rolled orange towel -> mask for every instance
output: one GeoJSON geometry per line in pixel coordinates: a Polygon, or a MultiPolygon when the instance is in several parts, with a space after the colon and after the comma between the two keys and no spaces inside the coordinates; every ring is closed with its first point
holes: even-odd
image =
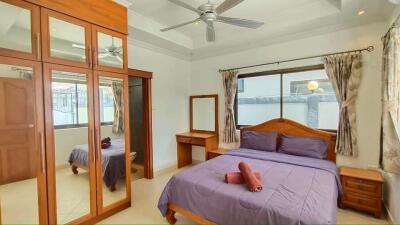
{"type": "MultiPolygon", "coordinates": [[[[225,174],[225,182],[231,184],[245,184],[245,182],[241,173],[239,172],[230,172],[225,174]]],[[[257,178],[260,182],[261,180],[261,174],[258,172],[254,172],[254,174],[257,178]]]]}
{"type": "Polygon", "coordinates": [[[258,192],[262,191],[262,185],[261,181],[257,179],[257,178],[253,173],[251,169],[250,165],[244,162],[240,162],[238,167],[243,177],[243,178],[247,185],[249,190],[252,192],[258,192]]]}

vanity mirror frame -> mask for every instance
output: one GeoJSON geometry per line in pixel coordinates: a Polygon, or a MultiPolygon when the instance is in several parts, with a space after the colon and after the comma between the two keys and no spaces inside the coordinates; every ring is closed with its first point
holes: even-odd
{"type": "Polygon", "coordinates": [[[189,103],[190,108],[189,113],[190,111],[190,132],[201,133],[214,134],[218,134],[219,132],[219,119],[218,114],[219,116],[218,109],[218,94],[213,94],[209,95],[200,95],[190,96],[190,105],[189,103]],[[200,130],[195,129],[193,126],[193,108],[194,100],[197,99],[203,99],[205,98],[212,98],[214,99],[215,109],[215,119],[214,123],[215,123],[214,127],[214,131],[200,130]]]}

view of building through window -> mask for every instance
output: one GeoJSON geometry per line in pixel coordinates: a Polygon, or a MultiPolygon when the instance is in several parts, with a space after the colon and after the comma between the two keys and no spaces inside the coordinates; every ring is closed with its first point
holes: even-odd
{"type": "Polygon", "coordinates": [[[333,88],[324,70],[313,70],[311,71],[301,72],[242,78],[239,75],[241,86],[241,92],[238,92],[236,108],[237,112],[237,125],[255,125],[281,116],[298,122],[314,128],[325,129],[337,129],[339,114],[339,108],[333,88]]]}
{"type": "MultiPolygon", "coordinates": [[[[55,127],[66,126],[70,127],[77,126],[84,126],[88,124],[87,99],[87,86],[86,81],[82,81],[82,77],[80,80],[74,79],[53,79],[52,85],[53,105],[53,118],[55,127]]],[[[113,122],[114,114],[114,106],[112,88],[108,85],[100,86],[99,96],[100,98],[100,112],[101,122],[104,123],[113,122]]]]}

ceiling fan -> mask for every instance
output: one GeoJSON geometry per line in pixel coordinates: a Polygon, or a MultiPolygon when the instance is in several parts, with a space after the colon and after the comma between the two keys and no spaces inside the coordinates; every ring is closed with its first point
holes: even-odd
{"type": "Polygon", "coordinates": [[[206,35],[207,41],[211,42],[215,41],[215,35],[214,22],[219,22],[237,26],[248,28],[256,29],[265,24],[261,22],[237,18],[225,17],[219,15],[223,13],[234,7],[245,0],[226,0],[218,6],[217,6],[209,1],[202,5],[197,8],[195,8],[185,3],[180,0],[168,0],[175,4],[197,13],[200,16],[197,19],[187,22],[166,28],[160,30],[163,32],[184,26],[201,21],[205,22],[207,25],[207,33],[206,35]]]}
{"type": "MultiPolygon", "coordinates": [[[[122,46],[118,47],[117,47],[114,42],[114,38],[113,36],[111,40],[112,42],[111,46],[101,49],[98,54],[98,58],[102,59],[103,58],[109,57],[113,57],[117,59],[119,62],[123,62],[122,55],[122,46]]],[[[85,49],[85,46],[80,44],[76,44],[74,43],[73,42],[72,47],[81,49],[85,49]]]]}

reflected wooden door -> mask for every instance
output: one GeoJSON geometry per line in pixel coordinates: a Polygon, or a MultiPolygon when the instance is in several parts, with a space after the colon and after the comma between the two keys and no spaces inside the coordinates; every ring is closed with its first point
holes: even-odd
{"type": "Polygon", "coordinates": [[[35,157],[34,122],[35,115],[32,112],[34,108],[34,83],[29,79],[0,78],[0,105],[5,106],[0,108],[0,125],[2,129],[0,131],[0,155],[1,163],[0,184],[4,184],[23,180],[35,177],[38,165],[37,158],[35,157]]]}
{"type": "Polygon", "coordinates": [[[43,115],[43,103],[41,63],[4,57],[0,57],[0,106],[0,149],[0,199],[2,220],[6,224],[48,224],[47,218],[46,177],[44,136],[43,115]],[[26,209],[23,214],[21,212],[22,207],[26,209]]]}

